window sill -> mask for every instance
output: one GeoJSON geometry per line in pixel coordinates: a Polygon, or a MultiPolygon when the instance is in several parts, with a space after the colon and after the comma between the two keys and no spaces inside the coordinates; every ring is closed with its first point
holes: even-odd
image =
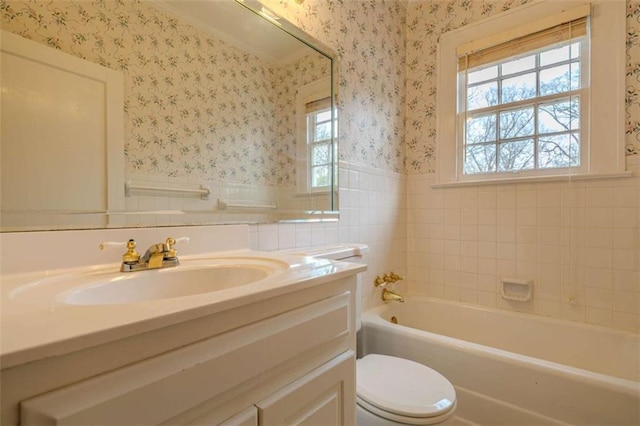
{"type": "Polygon", "coordinates": [[[293,197],[298,198],[302,198],[312,196],[310,197],[322,196],[326,196],[331,194],[331,190],[327,190],[325,191],[302,192],[298,192],[293,195],[293,197]]]}
{"type": "Polygon", "coordinates": [[[476,180],[466,180],[450,182],[436,183],[430,186],[435,189],[442,188],[467,187],[475,186],[524,183],[562,182],[607,179],[616,179],[632,177],[633,173],[630,171],[623,172],[609,173],[595,173],[575,174],[571,175],[567,174],[559,175],[532,176],[510,177],[476,180]]]}

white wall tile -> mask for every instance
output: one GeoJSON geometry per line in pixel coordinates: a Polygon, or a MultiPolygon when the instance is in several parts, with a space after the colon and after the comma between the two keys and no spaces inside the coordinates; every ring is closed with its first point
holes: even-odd
{"type": "Polygon", "coordinates": [[[613,316],[613,326],[616,328],[629,331],[636,332],[640,331],[640,323],[638,315],[624,312],[614,311],[613,316]]]}
{"type": "MultiPolygon", "coordinates": [[[[639,217],[638,184],[619,187],[616,180],[597,184],[581,182],[494,186],[478,187],[477,202],[473,191],[423,189],[428,185],[413,188],[427,196],[425,207],[435,216],[429,218],[430,224],[425,243],[428,249],[424,256],[438,263],[437,268],[430,268],[429,280],[436,280],[419,287],[429,289],[430,295],[482,305],[527,312],[629,330],[640,329],[639,299],[640,291],[639,217]],[[500,297],[500,278],[513,276],[534,279],[534,301],[528,304],[507,303],[500,297]],[[433,207],[447,205],[446,209],[433,207]],[[456,225],[458,216],[462,225],[456,225]]],[[[408,231],[411,235],[419,227],[408,224],[408,231]]],[[[419,264],[426,260],[418,255],[414,260],[419,264]]]]}

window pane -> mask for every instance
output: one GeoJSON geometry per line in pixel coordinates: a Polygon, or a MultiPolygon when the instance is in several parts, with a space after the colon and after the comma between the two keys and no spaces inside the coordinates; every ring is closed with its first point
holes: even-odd
{"type": "Polygon", "coordinates": [[[540,137],[538,149],[538,168],[575,167],[580,166],[580,144],[579,133],[575,132],[562,135],[540,137]]]}
{"type": "Polygon", "coordinates": [[[547,69],[540,71],[540,93],[542,96],[547,95],[566,92],[580,88],[580,66],[577,62],[575,63],[567,64],[560,66],[547,69]]]}
{"type": "Polygon", "coordinates": [[[580,57],[581,43],[582,42],[576,42],[571,45],[571,59],[580,57]]]}
{"type": "Polygon", "coordinates": [[[578,58],[580,53],[579,48],[580,42],[567,45],[561,47],[543,52],[540,53],[540,66],[544,66],[556,63],[578,58]]]}
{"type": "Polygon", "coordinates": [[[317,113],[316,117],[316,121],[319,122],[327,121],[331,120],[331,110],[327,110],[322,112],[317,113]]]}
{"type": "Polygon", "coordinates": [[[538,132],[542,134],[548,133],[563,132],[571,130],[578,130],[580,125],[580,104],[579,97],[573,97],[571,101],[569,100],[540,105],[538,112],[538,132]]]}
{"type": "Polygon", "coordinates": [[[498,67],[496,66],[486,68],[482,69],[471,72],[468,73],[467,78],[467,84],[472,84],[488,80],[497,78],[498,72],[498,67]]]}
{"type": "Polygon", "coordinates": [[[512,61],[506,62],[502,65],[502,74],[504,75],[516,73],[535,68],[535,55],[529,56],[512,61]]]}
{"type": "Polygon", "coordinates": [[[497,105],[498,103],[498,98],[497,81],[476,86],[469,87],[467,91],[467,110],[471,110],[497,105]]]}
{"type": "Polygon", "coordinates": [[[325,144],[313,146],[312,157],[312,165],[318,165],[325,164],[329,163],[329,145],[325,144]]]}
{"type": "Polygon", "coordinates": [[[502,103],[507,103],[519,101],[532,98],[536,96],[536,72],[502,80],[502,103]]]}
{"type": "Polygon", "coordinates": [[[534,158],[534,139],[525,139],[527,140],[522,140],[504,143],[500,144],[499,151],[499,162],[498,171],[513,171],[531,169],[535,167],[534,158]]]}
{"type": "Polygon", "coordinates": [[[515,110],[504,111],[500,113],[500,139],[518,138],[533,135],[534,131],[534,111],[533,107],[524,108],[515,110]]]}
{"type": "Polygon", "coordinates": [[[466,140],[466,144],[471,144],[494,141],[496,140],[496,117],[494,113],[490,115],[478,116],[467,119],[466,140]]]}
{"type": "Polygon", "coordinates": [[[328,186],[330,181],[329,176],[330,166],[317,166],[312,168],[312,187],[321,187],[328,186]]]}
{"type": "Polygon", "coordinates": [[[314,141],[319,141],[326,140],[331,138],[331,126],[332,128],[331,122],[327,122],[320,124],[316,125],[316,127],[314,137],[314,141]]]}
{"type": "Polygon", "coordinates": [[[465,148],[464,174],[471,174],[495,172],[496,158],[496,149],[495,144],[486,144],[484,145],[470,145],[465,148]]]}

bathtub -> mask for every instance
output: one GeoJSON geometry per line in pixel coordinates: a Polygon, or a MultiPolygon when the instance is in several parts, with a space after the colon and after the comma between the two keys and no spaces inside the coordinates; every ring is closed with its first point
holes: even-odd
{"type": "Polygon", "coordinates": [[[399,356],[425,364],[445,375],[455,386],[458,397],[458,415],[471,423],[513,425],[640,425],[640,341],[638,335],[579,323],[490,309],[424,297],[408,297],[406,303],[391,303],[365,312],[362,317],[362,327],[359,337],[359,349],[362,354],[377,353],[399,356]],[[393,316],[398,322],[397,326],[390,321],[393,316]]]}

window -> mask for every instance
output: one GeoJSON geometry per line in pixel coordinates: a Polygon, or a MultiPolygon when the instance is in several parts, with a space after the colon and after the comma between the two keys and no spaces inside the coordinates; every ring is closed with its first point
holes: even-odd
{"type": "Polygon", "coordinates": [[[437,133],[437,167],[438,185],[506,180],[521,180],[573,176],[616,175],[624,172],[624,147],[625,3],[595,0],[591,3],[542,1],[534,2],[445,34],[441,37],[438,60],[437,133]]]}
{"type": "Polygon", "coordinates": [[[332,114],[330,98],[324,98],[306,104],[307,137],[308,173],[309,190],[314,191],[322,190],[326,191],[330,190],[332,165],[335,152],[332,152],[333,143],[332,136],[332,130],[338,126],[332,126],[332,114]]]}
{"type": "Polygon", "coordinates": [[[587,18],[581,19],[495,46],[462,55],[458,59],[459,118],[462,128],[458,135],[462,152],[462,173],[467,175],[487,173],[513,172],[554,168],[581,167],[582,142],[586,142],[586,131],[582,132],[581,122],[587,122],[587,117],[580,109],[588,110],[588,61],[589,41],[587,35],[587,18]]]}
{"type": "Polygon", "coordinates": [[[333,106],[331,100],[331,79],[324,78],[299,88],[297,95],[297,158],[296,162],[297,190],[299,194],[312,193],[323,194],[331,191],[335,181],[337,166],[337,111],[333,106]]]}

